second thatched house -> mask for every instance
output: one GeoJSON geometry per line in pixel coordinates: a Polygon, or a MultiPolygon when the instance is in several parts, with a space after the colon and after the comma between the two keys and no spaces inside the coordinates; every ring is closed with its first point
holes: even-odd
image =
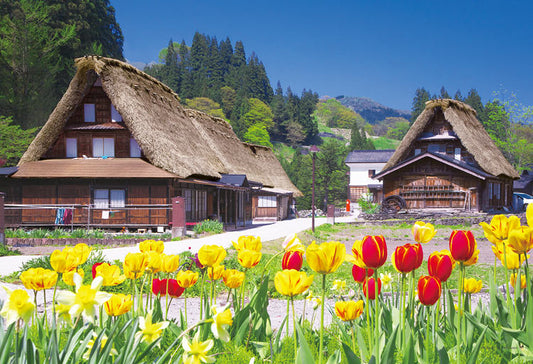
{"type": "Polygon", "coordinates": [[[400,202],[410,209],[439,208],[462,208],[485,211],[506,208],[511,205],[513,181],[519,177],[517,172],[502,154],[476,117],[476,110],[465,104],[455,100],[444,99],[428,101],[425,109],[413,124],[397,149],[379,174],[374,177],[383,180],[384,201],[400,202]]]}
{"type": "Polygon", "coordinates": [[[265,198],[270,201],[271,215],[282,218],[286,217],[292,196],[301,194],[291,182],[270,148],[240,142],[227,121],[182,106],[178,96],[164,84],[131,66],[118,60],[92,56],[76,59],[77,72],[65,94],[19,162],[18,168],[0,181],[0,191],[6,192],[6,204],[21,208],[9,210],[6,217],[8,225],[44,225],[65,224],[110,227],[164,228],[172,225],[170,207],[172,197],[181,196],[185,201],[187,222],[192,224],[208,218],[217,219],[228,225],[243,226],[261,213],[261,201],[265,198]]]}

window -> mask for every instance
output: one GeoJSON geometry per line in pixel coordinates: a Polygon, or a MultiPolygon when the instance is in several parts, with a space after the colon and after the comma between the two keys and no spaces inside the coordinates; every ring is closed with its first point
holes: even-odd
{"type": "Polygon", "coordinates": [[[111,118],[112,122],[123,122],[122,117],[118,112],[114,106],[114,105],[111,104],[111,118]]]}
{"type": "Polygon", "coordinates": [[[134,138],[130,138],[130,157],[134,158],[138,158],[141,157],[141,150],[138,144],[134,138]]]}
{"type": "Polygon", "coordinates": [[[268,208],[269,207],[277,207],[277,200],[276,196],[258,196],[258,207],[268,208]]]}
{"type": "Polygon", "coordinates": [[[95,122],[95,104],[84,104],[84,121],[87,122],[95,122]]]}
{"type": "Polygon", "coordinates": [[[421,149],[417,149],[419,148],[415,149],[414,155],[416,156],[420,154],[421,154],[421,149]]]}
{"type": "Polygon", "coordinates": [[[77,138],[67,138],[65,139],[66,147],[66,158],[76,158],[77,156],[77,138]]]}
{"type": "Polygon", "coordinates": [[[93,157],[102,157],[104,156],[109,157],[114,157],[115,155],[114,144],[114,138],[93,138],[93,157]]]}
{"type": "Polygon", "coordinates": [[[94,207],[97,209],[103,209],[114,208],[125,207],[125,189],[94,189],[94,207]]]}
{"type": "Polygon", "coordinates": [[[369,178],[373,178],[375,174],[376,174],[374,169],[370,169],[369,171],[368,169],[368,176],[369,178]]]}
{"type": "Polygon", "coordinates": [[[461,160],[461,148],[455,148],[455,150],[454,159],[459,160],[461,160]]]}

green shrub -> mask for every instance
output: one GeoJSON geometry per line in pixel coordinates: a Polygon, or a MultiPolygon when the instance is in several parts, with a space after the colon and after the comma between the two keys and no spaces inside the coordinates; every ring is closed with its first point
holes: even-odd
{"type": "Polygon", "coordinates": [[[0,244],[0,256],[20,255],[21,255],[21,252],[19,250],[15,249],[3,244],[0,244]]]}
{"type": "Polygon", "coordinates": [[[218,234],[223,232],[224,231],[223,227],[223,223],[215,220],[209,220],[209,219],[203,221],[196,225],[194,227],[193,231],[197,234],[205,233],[209,233],[218,234]]]}
{"type": "Polygon", "coordinates": [[[358,199],[358,204],[361,209],[362,212],[368,214],[374,214],[378,212],[380,207],[380,204],[374,203],[372,201],[372,195],[368,194],[365,194],[358,199]]]}

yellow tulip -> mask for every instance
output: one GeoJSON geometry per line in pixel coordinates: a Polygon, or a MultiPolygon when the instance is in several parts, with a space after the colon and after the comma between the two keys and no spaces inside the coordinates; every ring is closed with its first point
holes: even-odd
{"type": "Polygon", "coordinates": [[[148,261],[149,259],[147,254],[143,253],[128,253],[124,260],[124,273],[127,278],[131,279],[135,279],[141,277],[144,273],[148,265],[148,261]]]}
{"type": "Polygon", "coordinates": [[[35,304],[31,300],[29,294],[25,290],[21,289],[12,290],[6,287],[4,287],[8,295],[8,299],[4,302],[1,312],[0,310],[0,315],[6,319],[6,326],[7,326],[21,318],[26,322],[30,319],[35,308],[35,304]]]}
{"type": "Polygon", "coordinates": [[[309,288],[313,281],[314,276],[307,276],[306,272],[302,272],[292,269],[287,270],[283,270],[276,273],[274,281],[276,290],[281,294],[285,296],[293,297],[304,292],[309,288]]]}
{"type": "Polygon", "coordinates": [[[477,280],[474,278],[465,278],[463,282],[464,290],[465,293],[471,293],[469,294],[481,292],[480,291],[482,287],[482,282],[481,280],[477,280]]]}
{"type": "Polygon", "coordinates": [[[503,249],[503,244],[496,246],[492,245],[492,249],[497,258],[500,260],[503,266],[510,270],[518,269],[524,261],[521,257],[517,254],[508,246],[506,246],[506,253],[504,258],[503,249]]]}
{"type": "Polygon", "coordinates": [[[219,264],[223,261],[226,256],[226,251],[223,247],[216,245],[203,245],[198,252],[198,258],[200,262],[203,266],[212,267],[219,264]]]}
{"type": "Polygon", "coordinates": [[[480,225],[483,228],[485,237],[493,244],[498,244],[508,239],[509,233],[512,230],[520,226],[520,219],[516,216],[507,217],[504,215],[495,215],[491,220],[490,225],[485,222],[481,222],[480,225]]]}
{"type": "Polygon", "coordinates": [[[185,271],[181,270],[177,273],[176,281],[177,280],[179,286],[184,288],[188,288],[193,286],[197,281],[199,277],[199,273],[188,270],[185,271]]]}
{"type": "Polygon", "coordinates": [[[131,295],[117,294],[113,294],[111,298],[106,302],[105,302],[104,306],[106,313],[110,316],[119,316],[128,312],[129,312],[133,304],[133,299],[132,301],[131,295]]]}
{"type": "Polygon", "coordinates": [[[327,274],[335,272],[344,261],[346,254],[346,250],[345,245],[339,242],[332,241],[330,242],[325,242],[319,245],[317,245],[314,241],[307,249],[306,255],[309,266],[316,272],[322,274],[327,274]]]}
{"type": "Polygon", "coordinates": [[[436,235],[436,231],[431,223],[425,223],[421,221],[416,221],[412,228],[412,232],[414,239],[417,243],[428,243],[436,235]]]}
{"type": "Polygon", "coordinates": [[[364,301],[360,300],[356,302],[354,301],[339,301],[335,303],[335,313],[341,320],[346,321],[350,321],[354,320],[360,316],[363,312],[364,306],[364,301]]]}
{"type": "Polygon", "coordinates": [[[508,245],[515,253],[520,254],[525,254],[533,248],[533,228],[524,226],[519,226],[521,227],[511,230],[509,234],[508,245]]]}
{"type": "Polygon", "coordinates": [[[239,252],[242,250],[246,249],[251,250],[258,252],[260,252],[262,248],[262,245],[260,237],[252,236],[239,236],[237,244],[236,242],[232,242],[233,245],[235,249],[239,252]]]}
{"type": "Polygon", "coordinates": [[[102,286],[115,286],[120,284],[124,282],[126,278],[125,274],[121,274],[120,267],[106,263],[104,263],[99,265],[95,268],[96,276],[102,276],[103,280],[102,286]]]}
{"type": "Polygon", "coordinates": [[[243,249],[239,251],[238,256],[238,260],[241,265],[242,266],[249,269],[255,267],[259,262],[262,256],[262,252],[247,249],[243,249]]]}
{"type": "Polygon", "coordinates": [[[91,251],[91,249],[87,244],[83,243],[78,243],[80,244],[75,245],[73,249],[74,249],[74,253],[78,258],[78,265],[80,265],[86,262],[88,258],[91,251]]]}
{"type": "Polygon", "coordinates": [[[233,269],[228,269],[223,272],[223,281],[226,286],[227,287],[231,289],[235,289],[241,286],[244,280],[245,274],[246,273],[233,269]]]}
{"type": "Polygon", "coordinates": [[[146,317],[139,317],[139,327],[140,331],[135,334],[135,339],[143,341],[149,344],[157,340],[161,335],[164,329],[169,325],[169,321],[164,321],[157,323],[152,323],[152,314],[148,313],[146,317]]]}
{"type": "Polygon", "coordinates": [[[364,269],[368,269],[365,264],[362,258],[362,246],[363,240],[357,240],[353,243],[352,247],[352,251],[353,255],[346,254],[345,257],[345,261],[349,262],[360,267],[364,269]]]}
{"type": "Polygon", "coordinates": [[[305,247],[295,233],[292,234],[287,236],[282,244],[282,246],[285,251],[285,252],[292,251],[297,251],[303,253],[305,253],[305,247]]]}
{"type": "Polygon", "coordinates": [[[139,248],[140,252],[144,253],[148,253],[150,251],[154,251],[161,254],[164,250],[164,245],[163,241],[147,240],[143,241],[139,243],[139,248]]]}
{"type": "Polygon", "coordinates": [[[145,270],[149,273],[158,273],[161,269],[162,260],[161,257],[161,253],[160,253],[156,251],[150,251],[146,253],[148,256],[148,264],[145,270]]]}
{"type": "Polygon", "coordinates": [[[470,266],[475,264],[478,262],[479,254],[479,249],[477,249],[477,242],[475,248],[474,252],[469,260],[465,261],[464,264],[466,266],[470,266]]]}
{"type": "Polygon", "coordinates": [[[179,267],[179,255],[169,255],[161,254],[161,271],[165,273],[174,273],[179,267]]]}
{"type": "Polygon", "coordinates": [[[531,203],[527,205],[526,214],[527,223],[530,228],[533,228],[533,204],[531,203]]]}
{"type": "Polygon", "coordinates": [[[20,278],[25,288],[30,289],[37,291],[53,288],[56,285],[58,276],[57,272],[52,270],[42,268],[31,268],[21,273],[20,278]]]}
{"type": "Polygon", "coordinates": [[[73,278],[75,273],[79,274],[83,279],[84,275],[84,270],[81,268],[76,269],[78,270],[75,269],[71,271],[65,272],[62,277],[64,283],[70,286],[75,286],[75,283],[73,278]]]}
{"type": "Polygon", "coordinates": [[[208,277],[213,280],[217,280],[221,278],[224,272],[226,266],[222,265],[219,264],[212,267],[208,267],[207,271],[208,273],[208,277]]]}
{"type": "MultiPolygon", "coordinates": [[[[526,278],[527,277],[523,274],[520,275],[521,287],[519,288],[523,289],[526,289],[527,285],[526,278]]],[[[515,287],[516,283],[516,273],[512,273],[510,277],[510,283],[513,288],[515,287]]]]}
{"type": "Polygon", "coordinates": [[[50,257],[50,263],[53,269],[58,273],[64,273],[72,270],[76,268],[79,264],[79,257],[76,253],[73,248],[67,247],[62,250],[54,250],[50,257]]]}

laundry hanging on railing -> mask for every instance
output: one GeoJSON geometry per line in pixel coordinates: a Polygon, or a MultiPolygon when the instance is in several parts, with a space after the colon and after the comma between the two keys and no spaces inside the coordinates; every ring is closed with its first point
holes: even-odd
{"type": "Polygon", "coordinates": [[[55,225],[60,225],[67,224],[65,225],[71,224],[73,216],[73,212],[72,209],[63,208],[58,208],[56,211],[55,225]]]}

